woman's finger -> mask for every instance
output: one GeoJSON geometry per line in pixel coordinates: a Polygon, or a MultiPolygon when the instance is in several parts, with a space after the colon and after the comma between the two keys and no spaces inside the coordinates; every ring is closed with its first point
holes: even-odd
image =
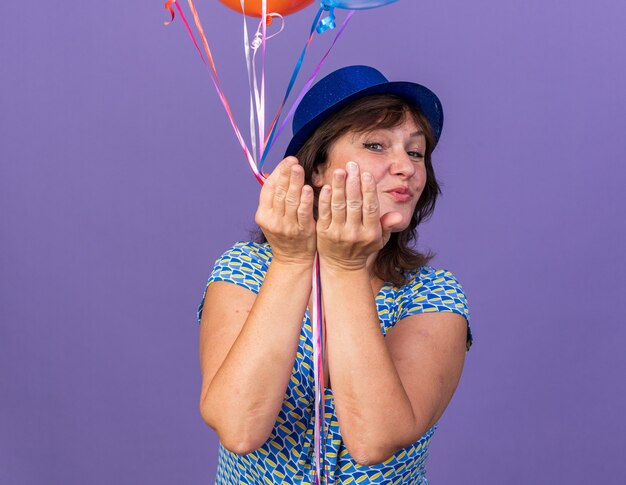
{"type": "Polygon", "coordinates": [[[328,229],[332,221],[331,198],[332,189],[330,185],[325,185],[321,188],[318,200],[318,220],[317,222],[319,229],[323,231],[328,229]]]}
{"type": "Polygon", "coordinates": [[[304,184],[304,169],[298,164],[290,166],[290,177],[285,199],[285,215],[290,218],[293,218],[295,222],[300,201],[301,191],[304,184]]]}
{"type": "Polygon", "coordinates": [[[346,222],[354,227],[360,227],[362,224],[362,214],[363,200],[361,190],[361,182],[359,172],[359,168],[356,162],[351,161],[346,164],[347,171],[346,188],[346,222]]]}
{"type": "MultiPolygon", "coordinates": [[[[275,212],[279,216],[285,215],[285,201],[291,176],[291,167],[298,162],[294,157],[287,157],[277,166],[274,172],[277,172],[275,181],[272,206],[275,212]]],[[[273,172],[271,176],[275,176],[273,172]]]]}
{"type": "Polygon", "coordinates": [[[265,181],[260,191],[258,210],[271,210],[273,205],[274,194],[275,188],[275,177],[273,177],[274,173],[272,173],[265,181]]]}
{"type": "Polygon", "coordinates": [[[363,225],[367,228],[372,228],[380,226],[379,203],[376,188],[376,184],[372,175],[368,172],[364,172],[361,176],[361,185],[363,201],[362,213],[363,225]]]}
{"type": "Polygon", "coordinates": [[[304,185],[301,190],[300,199],[300,203],[297,210],[297,214],[299,226],[303,228],[308,228],[314,222],[313,211],[314,195],[312,187],[308,185],[304,185]]]}
{"type": "Polygon", "coordinates": [[[333,172],[332,183],[331,206],[331,212],[332,222],[335,224],[341,225],[345,224],[346,218],[346,192],[345,188],[346,182],[346,172],[342,169],[338,169],[333,172]]]}

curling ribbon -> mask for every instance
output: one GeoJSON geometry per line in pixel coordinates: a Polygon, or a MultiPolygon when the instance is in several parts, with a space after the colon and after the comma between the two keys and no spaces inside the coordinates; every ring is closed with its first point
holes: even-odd
{"type": "MultiPolygon", "coordinates": [[[[263,184],[265,177],[259,170],[253,155],[250,152],[245,142],[235,121],[220,82],[210,49],[196,9],[193,0],[187,0],[193,15],[196,27],[202,39],[205,51],[211,67],[212,80],[216,88],[219,97],[226,111],[237,138],[246,156],[248,163],[259,183],[263,184]]],[[[185,18],[182,10],[178,7],[181,17],[185,18]]],[[[191,33],[190,29],[187,30],[191,33]]]]}
{"type": "MultiPolygon", "coordinates": [[[[265,48],[267,40],[268,40],[280,34],[284,29],[284,19],[282,15],[274,12],[265,12],[259,24],[256,32],[252,41],[249,40],[246,17],[242,16],[243,20],[244,42],[244,48],[248,78],[250,95],[250,128],[252,147],[252,152],[257,156],[256,131],[258,125],[258,138],[260,143],[257,160],[261,159],[266,146],[265,127],[265,48]],[[259,48],[261,48],[262,56],[261,81],[261,89],[259,92],[257,77],[256,58],[259,48]],[[278,18],[282,21],[279,31],[267,36],[266,28],[274,18],[278,18]],[[252,56],[250,54],[250,47],[253,51],[252,56]]],[[[244,1],[240,0],[242,12],[244,8],[244,1]]],[[[261,169],[261,164],[256,165],[261,169]]],[[[262,3],[262,9],[265,4],[266,3],[262,3]]]]}
{"type": "Polygon", "coordinates": [[[266,147],[259,164],[261,169],[269,152],[275,142],[278,138],[293,115],[302,98],[312,84],[329,54],[337,41],[345,29],[354,12],[350,11],[336,35],[331,45],[322,58],[301,90],[296,100],[285,118],[278,129],[277,122],[288,97],[292,89],[302,64],[305,55],[319,24],[321,15],[325,9],[320,8],[311,27],[310,36],[301,53],[293,73],[285,95],[271,126],[272,126],[266,147]]]}
{"type": "MultiPolygon", "coordinates": [[[[326,52],[301,90],[297,98],[287,115],[283,120],[280,126],[277,130],[275,134],[272,132],[270,143],[268,145],[259,165],[260,169],[263,165],[264,159],[267,155],[269,151],[280,135],[295,112],[296,109],[302,99],[314,81],[321,68],[337,41],[344,31],[353,15],[355,11],[350,11],[344,20],[335,37],[331,45],[326,52]]],[[[320,9],[319,15],[321,15],[323,9],[320,9]]],[[[301,67],[297,64],[297,70],[301,67]]],[[[280,115],[280,111],[277,116],[277,119],[280,115]]]]}
{"type": "MultiPolygon", "coordinates": [[[[171,13],[171,21],[163,23],[168,26],[174,19],[175,14],[172,5],[177,9],[192,41],[201,59],[208,71],[212,82],[223,105],[238,140],[244,152],[246,159],[258,182],[263,185],[265,177],[261,169],[269,151],[293,115],[297,106],[313,82],[333,47],[345,29],[354,12],[350,11],[336,35],[332,43],[305,84],[279,128],[278,121],[300,71],[306,53],[316,31],[320,33],[335,27],[332,9],[320,8],[312,24],[309,36],[294,69],[284,97],[271,125],[270,133],[264,139],[265,125],[265,49],[267,38],[267,18],[266,0],[262,0],[262,18],[251,46],[246,21],[244,15],[244,45],[250,92],[250,125],[252,153],[248,148],[235,121],[222,87],[208,42],[205,35],[193,0],[187,0],[206,54],[206,60],[189,24],[177,0],[167,0],[164,7],[171,13]],[[259,47],[261,47],[261,89],[258,88],[255,59],[259,47]],[[258,165],[254,157],[257,151],[257,128],[258,130],[258,165]],[[321,16],[325,10],[330,12],[327,18],[321,20],[321,16]],[[250,45],[255,51],[250,56],[250,45]]],[[[325,454],[322,443],[325,432],[325,401],[323,364],[324,360],[324,337],[325,329],[323,313],[319,259],[316,253],[313,275],[313,309],[312,322],[313,332],[314,394],[314,414],[315,418],[314,441],[314,485],[321,485],[325,454]]],[[[240,0],[242,9],[244,11],[244,0],[240,0]]],[[[328,483],[328,469],[326,471],[326,483],[328,483]]],[[[271,16],[282,16],[270,12],[271,16]]]]}
{"type": "Polygon", "coordinates": [[[274,118],[271,124],[270,132],[266,140],[266,145],[259,164],[260,169],[262,167],[268,154],[270,149],[273,145],[277,126],[277,122],[280,116],[297,78],[303,63],[305,56],[314,36],[319,20],[323,12],[323,8],[320,8],[314,18],[307,41],[304,46],[299,57],[287,87],[286,92],[274,118]]]}
{"type": "MultiPolygon", "coordinates": [[[[322,445],[322,440],[325,435],[325,410],[326,398],[324,390],[324,371],[323,367],[324,357],[324,340],[325,330],[323,310],[319,255],[316,253],[315,257],[313,274],[312,279],[312,322],[313,356],[314,380],[315,384],[314,395],[314,447],[315,475],[313,481],[314,485],[321,485],[322,470],[324,469],[325,450],[322,445]]],[[[328,484],[328,473],[326,473],[326,484],[328,484]]]]}
{"type": "Polygon", "coordinates": [[[165,5],[165,8],[171,11],[171,5],[174,4],[184,23],[190,37],[202,61],[209,73],[212,82],[217,92],[219,98],[226,112],[232,127],[239,142],[244,152],[246,159],[258,182],[262,185],[266,177],[257,167],[256,162],[252,154],[249,150],[234,119],[229,104],[223,91],[210,49],[194,4],[192,0],[187,1],[194,17],[195,24],[199,32],[208,61],[204,57],[191,28],[177,0],[168,0],[165,5]]]}
{"type": "MultiPolygon", "coordinates": [[[[252,43],[249,39],[246,16],[242,15],[243,22],[244,44],[244,48],[250,95],[250,131],[252,150],[256,161],[260,158],[264,144],[265,118],[265,84],[264,80],[265,54],[265,46],[267,38],[267,4],[266,0],[261,0],[261,19],[252,43]],[[261,80],[261,86],[260,91],[257,78],[256,61],[256,57],[259,47],[261,47],[262,53],[261,80]],[[257,128],[258,130],[259,149],[257,154],[257,128]],[[250,53],[251,46],[253,50],[252,56],[250,53]]],[[[241,10],[245,12],[245,0],[240,0],[241,10]]]]}
{"type": "MultiPolygon", "coordinates": [[[[246,15],[242,15],[243,23],[244,47],[249,88],[249,126],[251,142],[252,153],[257,154],[256,119],[255,114],[257,105],[256,100],[258,96],[256,83],[253,79],[253,73],[254,71],[250,54],[250,44],[246,19],[246,15]]],[[[243,13],[244,11],[244,0],[241,0],[241,7],[243,13]]]]}
{"type": "Polygon", "coordinates": [[[165,3],[165,9],[166,9],[170,12],[171,16],[171,17],[170,21],[165,21],[164,24],[166,26],[170,24],[174,21],[175,15],[175,13],[171,6],[174,3],[176,3],[176,0],[167,0],[165,3]]]}
{"type": "MultiPolygon", "coordinates": [[[[266,0],[262,0],[262,14],[261,25],[262,29],[261,40],[261,86],[260,105],[258,121],[260,148],[259,159],[264,149],[265,123],[265,59],[266,49],[267,27],[267,4],[266,0]]],[[[257,48],[255,51],[253,58],[253,64],[256,57],[257,48]]]]}

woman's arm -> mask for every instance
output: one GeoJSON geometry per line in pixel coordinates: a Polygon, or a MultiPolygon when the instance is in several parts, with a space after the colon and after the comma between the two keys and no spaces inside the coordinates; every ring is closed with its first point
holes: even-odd
{"type": "Polygon", "coordinates": [[[201,415],[217,433],[223,446],[237,454],[247,454],[262,445],[271,433],[281,406],[294,363],[302,321],[311,291],[312,264],[315,252],[315,225],[312,212],[313,202],[312,188],[304,185],[304,172],[293,157],[284,160],[267,180],[261,192],[256,219],[272,247],[273,257],[258,295],[233,284],[222,282],[212,283],[207,290],[201,323],[200,352],[202,375],[202,388],[200,404],[201,415]]]}
{"type": "Polygon", "coordinates": [[[413,315],[400,321],[383,338],[368,274],[363,271],[340,272],[323,272],[325,313],[327,326],[327,350],[337,416],[344,441],[351,455],[358,463],[369,465],[383,462],[399,450],[418,440],[439,418],[450,400],[459,380],[464,362],[466,327],[465,319],[460,315],[448,312],[413,315]]]}
{"type": "Polygon", "coordinates": [[[303,317],[311,289],[311,266],[283,265],[272,261],[258,296],[244,288],[225,282],[213,282],[207,290],[200,330],[200,355],[202,374],[202,386],[200,410],[204,419],[217,433],[224,447],[238,454],[247,454],[261,446],[268,438],[276,421],[292,371],[303,317]]]}
{"type": "Polygon", "coordinates": [[[372,177],[364,174],[359,178],[358,167],[349,162],[348,174],[339,169],[333,174],[332,185],[323,188],[320,196],[318,227],[318,245],[324,290],[324,308],[327,327],[327,352],[337,414],[343,439],[353,458],[361,464],[381,463],[402,448],[418,440],[443,412],[459,380],[465,353],[465,322],[462,316],[444,313],[411,316],[397,323],[386,338],[382,335],[367,264],[388,239],[390,227],[397,222],[397,213],[389,213],[380,220],[375,184],[372,177]]]}

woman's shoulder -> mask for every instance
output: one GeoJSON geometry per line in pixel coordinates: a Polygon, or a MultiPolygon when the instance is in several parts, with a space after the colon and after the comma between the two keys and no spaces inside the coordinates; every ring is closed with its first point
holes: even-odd
{"type": "Polygon", "coordinates": [[[254,242],[243,241],[239,241],[229,248],[216,260],[205,287],[204,293],[197,312],[198,322],[200,322],[202,315],[202,311],[207,290],[210,284],[214,282],[225,282],[234,284],[247,289],[255,293],[258,293],[268,268],[271,257],[271,250],[268,244],[262,244],[254,242]]]}
{"type": "Polygon", "coordinates": [[[473,339],[469,325],[470,317],[465,291],[458,279],[450,270],[425,265],[413,271],[406,273],[408,281],[400,290],[399,311],[401,318],[416,313],[425,313],[447,311],[460,314],[466,318],[468,324],[467,337],[467,350],[471,346],[473,339]]]}
{"type": "Polygon", "coordinates": [[[467,299],[464,289],[458,279],[450,270],[425,265],[420,268],[406,273],[407,283],[399,289],[401,305],[407,308],[419,308],[421,312],[444,311],[453,311],[461,313],[469,318],[467,299]]]}
{"type": "Polygon", "coordinates": [[[262,244],[254,242],[242,241],[236,243],[224,252],[216,261],[211,275],[208,282],[219,281],[224,281],[238,284],[258,293],[261,284],[268,269],[271,259],[271,250],[268,244],[262,244]]]}
{"type": "Polygon", "coordinates": [[[239,241],[229,248],[222,254],[217,263],[238,263],[242,264],[254,262],[261,264],[267,264],[271,261],[272,255],[271,249],[268,243],[259,243],[251,241],[239,241]]]}

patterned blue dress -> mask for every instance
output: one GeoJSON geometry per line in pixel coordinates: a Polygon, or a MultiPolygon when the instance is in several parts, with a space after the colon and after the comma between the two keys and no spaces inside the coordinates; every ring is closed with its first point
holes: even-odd
{"type": "MultiPolygon", "coordinates": [[[[312,484],[314,466],[313,449],[314,418],[313,414],[314,384],[312,354],[312,329],[308,309],[303,320],[296,358],[285,397],[274,428],[268,440],[257,450],[245,456],[238,455],[227,450],[220,444],[216,485],[273,485],[312,484]]],[[[362,466],[355,462],[344,445],[336,417],[332,389],[325,389],[326,400],[325,425],[325,468],[331,484],[413,484],[426,485],[425,466],[429,444],[437,425],[428,430],[419,440],[398,452],[382,464],[371,466],[362,466]]],[[[409,274],[409,283],[399,288],[385,283],[375,298],[382,332],[384,336],[397,322],[410,315],[425,312],[451,311],[463,315],[468,322],[467,349],[472,343],[466,298],[461,286],[449,271],[425,266],[409,274]]],[[[272,257],[270,245],[245,242],[239,242],[224,253],[216,263],[206,286],[214,281],[226,281],[258,293],[272,257]]],[[[198,311],[198,321],[200,321],[204,295],[198,311]]]]}

